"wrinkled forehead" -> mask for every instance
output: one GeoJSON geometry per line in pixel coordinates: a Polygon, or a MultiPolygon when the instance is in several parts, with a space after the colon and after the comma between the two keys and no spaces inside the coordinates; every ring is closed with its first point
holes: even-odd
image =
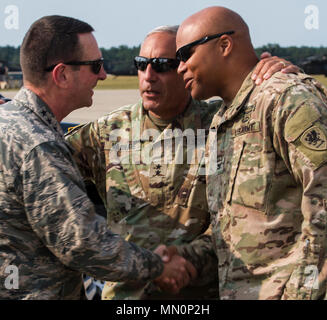
{"type": "Polygon", "coordinates": [[[154,33],[148,36],[144,41],[141,47],[140,51],[140,55],[149,58],[156,58],[160,57],[167,58],[176,58],[176,37],[174,34],[166,32],[157,32],[159,33],[154,33]]]}

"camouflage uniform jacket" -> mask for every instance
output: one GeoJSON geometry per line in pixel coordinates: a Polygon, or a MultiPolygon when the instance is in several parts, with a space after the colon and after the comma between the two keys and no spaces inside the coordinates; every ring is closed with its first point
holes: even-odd
{"type": "Polygon", "coordinates": [[[95,183],[107,209],[108,224],[110,228],[127,239],[149,249],[154,249],[161,243],[168,245],[177,245],[180,253],[198,268],[200,282],[197,288],[186,288],[177,296],[171,296],[160,292],[151,284],[144,288],[133,288],[122,283],[106,285],[103,294],[104,299],[119,299],[123,298],[136,299],[187,299],[205,298],[206,293],[217,298],[217,261],[211,245],[210,231],[201,238],[208,228],[210,222],[206,199],[204,158],[205,140],[213,115],[217,112],[222,100],[209,103],[192,101],[184,113],[178,116],[162,131],[153,123],[140,102],[136,104],[123,107],[96,121],[75,129],[67,136],[67,140],[75,151],[74,156],[82,174],[86,179],[90,179],[95,183]],[[173,130],[177,130],[177,138],[171,138],[173,130]],[[191,260],[198,255],[197,261],[191,260]],[[197,159],[193,158],[195,154],[199,155],[197,159]],[[210,285],[202,286],[211,281],[210,285]],[[195,147],[194,141],[199,144],[195,147]]]}
{"type": "Polygon", "coordinates": [[[161,274],[163,266],[160,257],[144,249],[139,248],[109,231],[104,218],[96,215],[93,205],[87,197],[82,178],[73,160],[69,146],[65,141],[59,124],[46,104],[30,90],[22,88],[13,101],[3,105],[0,109],[0,128],[1,132],[0,149],[0,276],[0,299],[79,299],[82,286],[82,271],[100,279],[116,281],[121,280],[138,280],[148,281],[161,274]],[[8,289],[8,272],[14,265],[18,270],[18,288],[8,289]]]}
{"type": "Polygon", "coordinates": [[[222,109],[214,118],[208,139],[207,158],[207,188],[208,204],[210,209],[215,250],[218,256],[219,268],[220,295],[222,299],[315,299],[325,296],[327,269],[326,257],[327,247],[326,238],[327,212],[327,126],[326,89],[315,80],[304,74],[297,75],[277,73],[267,81],[255,88],[249,74],[230,106],[222,109]]]}

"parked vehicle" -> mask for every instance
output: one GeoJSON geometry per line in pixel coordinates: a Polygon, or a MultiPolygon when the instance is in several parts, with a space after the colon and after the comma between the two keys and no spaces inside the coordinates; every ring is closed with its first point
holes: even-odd
{"type": "Polygon", "coordinates": [[[307,58],[298,65],[308,74],[324,74],[327,78],[327,56],[322,56],[320,57],[316,56],[312,56],[307,58]]]}
{"type": "Polygon", "coordinates": [[[8,87],[6,88],[11,89],[20,89],[23,85],[23,77],[22,72],[8,72],[7,79],[6,79],[8,87]]]}

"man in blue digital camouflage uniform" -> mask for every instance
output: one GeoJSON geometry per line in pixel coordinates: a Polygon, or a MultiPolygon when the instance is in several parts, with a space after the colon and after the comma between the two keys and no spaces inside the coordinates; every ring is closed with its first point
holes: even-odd
{"type": "Polygon", "coordinates": [[[0,299],[81,299],[82,272],[100,279],[115,281],[143,281],[156,280],[162,287],[176,292],[196,275],[183,258],[175,256],[170,263],[164,264],[159,256],[123,239],[109,230],[104,219],[96,214],[93,205],[86,195],[85,188],[78,170],[72,158],[70,148],[65,141],[59,122],[68,114],[75,109],[92,104],[93,89],[98,81],[106,78],[100,51],[92,34],[93,28],[84,22],[71,18],[59,16],[48,16],[40,19],[33,24],[25,36],[21,49],[21,64],[24,77],[24,86],[11,102],[4,104],[0,109],[0,262],[0,299]],[[15,286],[8,284],[8,273],[13,267],[17,270],[15,286]]]}

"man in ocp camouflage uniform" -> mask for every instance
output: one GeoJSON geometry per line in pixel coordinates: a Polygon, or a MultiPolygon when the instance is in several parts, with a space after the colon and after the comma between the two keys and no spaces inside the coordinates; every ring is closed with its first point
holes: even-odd
{"type": "Polygon", "coordinates": [[[96,214],[91,201],[87,198],[84,184],[72,157],[69,145],[65,142],[59,122],[74,109],[92,105],[92,90],[99,80],[104,80],[106,76],[102,63],[100,50],[92,33],[93,29],[90,25],[72,18],[59,16],[47,16],[38,20],[31,26],[24,39],[21,49],[20,59],[24,77],[24,86],[12,101],[1,106],[0,111],[0,249],[0,299],[82,299],[82,272],[104,280],[143,281],[154,280],[166,289],[170,289],[175,292],[187,282],[189,268],[185,259],[175,256],[169,264],[163,264],[159,256],[126,241],[109,230],[104,219],[96,214]]]}
{"type": "Polygon", "coordinates": [[[205,98],[212,95],[222,95],[225,104],[214,117],[208,138],[207,185],[208,203],[211,215],[213,239],[219,263],[219,278],[220,298],[225,299],[326,299],[327,259],[327,89],[306,74],[288,75],[277,73],[261,85],[255,87],[251,80],[252,71],[257,62],[250,38],[248,28],[242,18],[233,11],[220,7],[211,7],[194,14],[183,22],[177,34],[177,55],[181,60],[178,72],[183,75],[194,99],[205,98]],[[201,40],[212,34],[211,41],[201,40]],[[205,56],[207,65],[200,64],[205,56]]]}
{"type": "MultiPolygon", "coordinates": [[[[160,27],[149,33],[141,46],[140,57],[136,57],[135,62],[138,69],[139,83],[142,100],[136,104],[123,107],[93,122],[76,128],[65,137],[74,150],[74,157],[84,178],[90,180],[95,184],[106,207],[109,228],[129,240],[149,249],[155,248],[160,242],[174,247],[179,254],[194,264],[198,273],[198,279],[175,296],[161,292],[151,281],[145,286],[134,286],[124,283],[106,283],[102,295],[103,299],[195,299],[218,298],[217,273],[217,261],[211,246],[208,209],[206,199],[203,155],[206,135],[213,116],[221,106],[221,99],[210,103],[191,100],[189,92],[185,90],[183,80],[175,71],[179,62],[175,60],[177,27],[160,27]]],[[[274,59],[279,69],[283,66],[274,59]]]]}

